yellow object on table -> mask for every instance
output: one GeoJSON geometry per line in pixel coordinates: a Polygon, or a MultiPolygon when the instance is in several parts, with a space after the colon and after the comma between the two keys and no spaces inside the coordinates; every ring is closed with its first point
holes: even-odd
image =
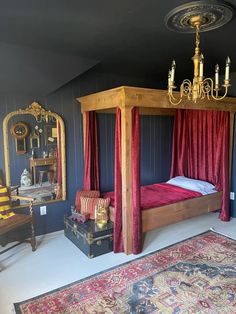
{"type": "Polygon", "coordinates": [[[0,187],[0,219],[6,219],[11,217],[15,215],[11,210],[10,202],[10,198],[9,196],[7,187],[1,186],[0,187]]]}
{"type": "Polygon", "coordinates": [[[107,208],[99,206],[100,207],[96,208],[95,214],[95,218],[96,224],[99,228],[103,228],[107,223],[108,219],[107,208]]]}

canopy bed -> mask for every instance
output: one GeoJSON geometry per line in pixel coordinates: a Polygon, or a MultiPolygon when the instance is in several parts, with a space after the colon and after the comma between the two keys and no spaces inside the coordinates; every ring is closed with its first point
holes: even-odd
{"type": "MultiPolygon", "coordinates": [[[[107,112],[116,112],[115,175],[115,217],[114,252],[124,251],[127,254],[140,252],[142,244],[142,233],[147,231],[221,208],[222,198],[226,205],[228,198],[228,189],[223,189],[222,186],[229,185],[229,176],[231,164],[233,129],[234,113],[236,110],[236,99],[227,97],[219,101],[200,100],[196,103],[189,102],[186,98],[180,104],[174,107],[169,103],[166,91],[151,89],[132,87],[120,87],[82,97],[77,99],[81,104],[81,110],[83,114],[84,143],[85,151],[85,173],[91,172],[90,180],[84,180],[84,189],[99,189],[99,184],[96,175],[98,171],[96,157],[96,152],[93,151],[93,145],[96,138],[96,131],[91,128],[91,122],[94,118],[94,112],[98,111],[107,112]],[[173,115],[177,114],[181,120],[183,110],[177,109],[195,109],[203,111],[218,111],[223,112],[217,121],[221,127],[223,119],[226,126],[229,123],[229,133],[225,132],[223,140],[226,141],[229,148],[225,155],[229,160],[223,162],[227,170],[220,174],[225,178],[218,192],[189,199],[141,211],[140,198],[139,143],[139,114],[154,115],[173,115]],[[222,114],[228,111],[227,115],[222,114]],[[95,180],[96,185],[92,184],[95,180]]],[[[214,173],[200,175],[200,179],[204,180],[203,176],[207,176],[206,181],[217,181],[214,173]]],[[[180,168],[184,166],[179,163],[174,169],[172,164],[172,176],[176,175],[175,171],[178,169],[179,175],[183,175],[180,168]]],[[[229,218],[227,211],[222,214],[221,219],[227,221],[229,218]]],[[[218,155],[223,144],[219,143],[218,155]]],[[[194,173],[189,176],[194,178],[194,173]]],[[[219,167],[223,165],[219,163],[219,167]]]]}

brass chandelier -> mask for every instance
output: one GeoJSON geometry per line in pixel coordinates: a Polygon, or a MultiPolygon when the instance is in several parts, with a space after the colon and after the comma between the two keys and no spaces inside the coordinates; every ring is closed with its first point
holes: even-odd
{"type": "MultiPolygon", "coordinates": [[[[219,77],[219,65],[216,63],[215,70],[215,80],[209,77],[204,78],[204,57],[200,50],[200,32],[203,28],[203,31],[219,27],[226,22],[222,23],[222,16],[220,25],[216,23],[219,13],[217,10],[213,13],[206,9],[205,1],[196,1],[189,4],[186,11],[186,5],[180,7],[171,11],[166,24],[170,28],[168,24],[169,21],[177,23],[176,21],[181,22],[178,26],[172,24],[172,29],[176,30],[179,26],[183,27],[177,30],[184,31],[184,25],[195,30],[196,34],[196,40],[195,53],[192,58],[194,67],[194,76],[192,81],[185,78],[180,86],[180,96],[177,100],[172,91],[177,88],[175,85],[175,74],[176,64],[174,59],[168,74],[168,92],[169,100],[172,105],[179,105],[185,96],[190,100],[196,103],[198,99],[203,99],[206,97],[207,99],[222,100],[227,94],[230,83],[229,75],[230,71],[230,58],[227,56],[226,61],[224,83],[222,86],[224,89],[223,95],[218,94],[220,90],[219,77]],[[210,17],[214,17],[211,24],[210,17]],[[199,2],[201,5],[199,8],[199,2]],[[198,5],[196,10],[196,4],[198,5]]],[[[227,22],[229,20],[229,13],[226,17],[227,22]]],[[[219,5],[219,1],[217,1],[217,5],[219,5]]],[[[221,10],[219,14],[223,14],[221,10]]],[[[211,4],[211,10],[212,8],[212,2],[211,4]]]]}

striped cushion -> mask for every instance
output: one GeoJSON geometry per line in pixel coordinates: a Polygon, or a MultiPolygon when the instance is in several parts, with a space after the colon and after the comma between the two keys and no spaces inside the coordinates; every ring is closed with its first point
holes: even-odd
{"type": "Polygon", "coordinates": [[[95,209],[96,205],[98,208],[99,206],[103,207],[108,208],[110,203],[110,198],[105,198],[107,199],[101,198],[94,198],[82,197],[80,198],[81,202],[81,212],[82,214],[89,213],[90,215],[90,219],[95,219],[95,209]]]}
{"type": "Polygon", "coordinates": [[[80,198],[82,197],[99,198],[100,196],[100,191],[95,190],[87,191],[81,190],[76,192],[76,199],[75,201],[76,209],[79,213],[81,210],[81,202],[80,198]]]}
{"type": "Polygon", "coordinates": [[[1,186],[0,187],[0,219],[5,219],[10,217],[14,215],[14,213],[12,213],[11,206],[11,204],[9,195],[7,187],[1,186]]]}

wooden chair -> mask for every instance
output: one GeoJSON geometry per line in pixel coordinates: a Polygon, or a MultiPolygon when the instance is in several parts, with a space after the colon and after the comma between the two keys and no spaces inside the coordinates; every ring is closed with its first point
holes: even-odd
{"type": "Polygon", "coordinates": [[[16,195],[10,195],[8,187],[0,186],[0,243],[3,247],[9,242],[8,237],[9,233],[25,225],[30,224],[31,228],[31,240],[21,240],[17,243],[6,249],[1,251],[0,254],[2,254],[23,242],[31,242],[32,251],[36,251],[36,242],[34,228],[33,198],[16,195]],[[23,200],[28,202],[28,204],[23,206],[29,208],[29,213],[21,213],[15,212],[12,203],[12,199],[19,200],[23,200]]]}

